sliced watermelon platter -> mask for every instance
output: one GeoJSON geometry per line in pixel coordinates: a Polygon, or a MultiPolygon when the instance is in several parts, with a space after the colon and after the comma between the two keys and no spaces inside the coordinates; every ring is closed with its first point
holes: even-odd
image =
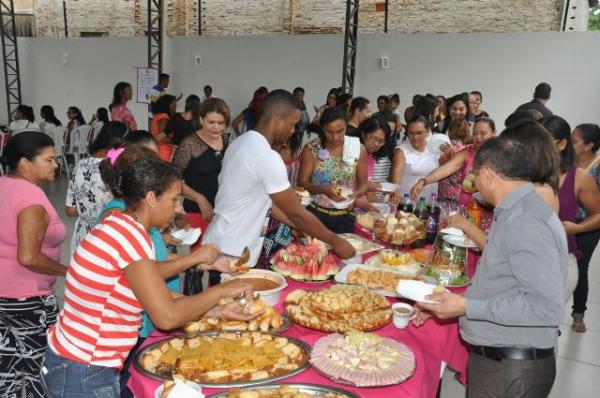
{"type": "Polygon", "coordinates": [[[271,268],[280,274],[295,280],[318,282],[330,279],[337,274],[340,268],[340,261],[338,257],[328,251],[327,246],[322,242],[316,239],[310,239],[306,245],[295,242],[290,243],[287,247],[280,249],[271,260],[271,268]]]}

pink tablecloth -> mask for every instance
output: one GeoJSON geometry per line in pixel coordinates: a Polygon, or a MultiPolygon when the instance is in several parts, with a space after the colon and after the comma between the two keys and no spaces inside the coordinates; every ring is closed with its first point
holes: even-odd
{"type": "MultiPolygon", "coordinates": [[[[414,375],[407,381],[398,385],[381,388],[356,388],[339,385],[320,375],[311,368],[295,376],[282,380],[282,382],[292,382],[320,384],[340,387],[356,393],[361,397],[381,398],[386,396],[395,397],[434,398],[436,394],[440,380],[440,370],[442,362],[446,362],[450,368],[460,373],[460,380],[464,383],[466,379],[466,370],[468,358],[468,350],[459,337],[458,325],[456,321],[447,322],[430,319],[427,323],[418,329],[412,325],[402,330],[397,329],[391,324],[374,332],[379,335],[393,338],[409,346],[415,354],[416,360],[416,370],[414,375]]],[[[144,376],[131,367],[131,376],[128,385],[136,397],[152,397],[160,382],[144,376]]],[[[312,345],[325,334],[296,325],[282,334],[298,338],[312,345]]],[[[282,299],[291,291],[298,288],[309,290],[320,289],[332,283],[310,284],[288,280],[289,286],[283,292],[282,299]]],[[[147,345],[166,337],[163,333],[156,332],[143,343],[147,345]]],[[[208,396],[224,390],[220,389],[203,388],[203,393],[208,396]]]]}

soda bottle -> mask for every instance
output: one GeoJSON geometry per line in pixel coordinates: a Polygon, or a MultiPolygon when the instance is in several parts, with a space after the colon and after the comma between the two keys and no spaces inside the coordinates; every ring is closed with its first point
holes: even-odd
{"type": "Polygon", "coordinates": [[[420,219],[422,224],[419,232],[419,236],[415,242],[410,246],[413,248],[420,248],[424,247],[427,243],[427,227],[429,219],[429,214],[426,203],[424,197],[420,197],[419,201],[415,209],[414,214],[420,219]]]}
{"type": "Polygon", "coordinates": [[[412,213],[413,211],[413,205],[411,200],[409,196],[409,194],[405,193],[402,201],[399,205],[397,210],[402,211],[406,213],[412,213]]]}
{"type": "Polygon", "coordinates": [[[427,228],[427,243],[430,244],[434,243],[436,237],[438,232],[440,216],[441,210],[439,206],[437,201],[437,197],[436,193],[432,193],[427,208],[429,216],[427,228]]]}
{"type": "Polygon", "coordinates": [[[474,198],[471,198],[468,205],[467,210],[469,220],[479,228],[481,228],[483,213],[483,209],[482,209],[474,198]]]}

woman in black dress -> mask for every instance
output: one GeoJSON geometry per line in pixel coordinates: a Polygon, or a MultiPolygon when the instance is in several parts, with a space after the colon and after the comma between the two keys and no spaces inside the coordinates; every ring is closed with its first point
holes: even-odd
{"type": "MultiPolygon", "coordinates": [[[[184,209],[188,215],[189,224],[193,227],[200,227],[203,233],[212,219],[215,200],[218,189],[218,177],[221,170],[222,162],[227,146],[226,140],[223,133],[230,123],[230,112],[228,106],[223,100],[216,98],[210,98],[203,102],[200,108],[200,119],[202,127],[194,133],[183,139],[177,148],[172,162],[174,166],[183,176],[184,209]]],[[[191,272],[186,274],[185,288],[195,284],[195,289],[184,289],[184,293],[196,293],[199,288],[199,282],[192,283],[191,278],[198,278],[191,272]]],[[[211,274],[211,285],[215,278],[211,274]]],[[[196,246],[192,246],[193,251],[196,246]]]]}

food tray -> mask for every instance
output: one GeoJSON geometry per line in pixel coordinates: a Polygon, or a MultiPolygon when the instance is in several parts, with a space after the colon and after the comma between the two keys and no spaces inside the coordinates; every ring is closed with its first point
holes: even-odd
{"type": "MultiPolygon", "coordinates": [[[[353,271],[360,268],[369,271],[380,271],[394,273],[394,270],[387,270],[377,267],[368,265],[360,264],[348,264],[343,268],[336,275],[334,279],[336,283],[345,284],[352,284],[347,281],[348,274],[353,271]]],[[[372,288],[368,287],[376,293],[380,294],[387,297],[397,297],[396,293],[381,289],[372,288]]],[[[364,285],[358,284],[353,285],[363,286],[364,285]]]]}
{"type": "MultiPolygon", "coordinates": [[[[351,392],[339,388],[321,385],[302,383],[283,383],[279,384],[274,384],[266,386],[255,386],[242,389],[248,391],[271,389],[275,390],[280,387],[285,386],[297,389],[301,392],[309,395],[313,397],[318,397],[327,393],[333,393],[343,395],[349,398],[359,398],[359,396],[351,392]]],[[[206,398],[223,398],[227,397],[228,392],[222,392],[215,395],[212,395],[206,398]]]]}
{"type": "Polygon", "coordinates": [[[361,236],[351,233],[346,233],[338,235],[348,241],[356,250],[356,255],[362,255],[374,252],[385,248],[384,246],[378,243],[369,240],[361,236]]]}
{"type": "MultiPolygon", "coordinates": [[[[396,381],[377,384],[361,384],[339,377],[333,376],[323,369],[321,369],[321,365],[328,367],[332,364],[322,364],[317,365],[313,362],[314,358],[312,356],[310,361],[313,369],[322,376],[339,384],[362,388],[373,388],[384,387],[393,385],[397,385],[406,381],[412,377],[416,370],[416,359],[412,350],[404,344],[398,341],[388,337],[383,337],[385,344],[395,346],[401,353],[402,357],[402,361],[395,365],[397,374],[396,381]]],[[[334,338],[333,333],[318,340],[315,344],[315,349],[319,350],[330,341],[334,338]]],[[[386,368],[386,373],[390,370],[386,368]]]]}
{"type": "MultiPolygon", "coordinates": [[[[285,314],[281,314],[282,318],[282,323],[281,327],[273,329],[271,328],[266,332],[262,332],[261,330],[257,330],[257,332],[266,333],[279,333],[287,330],[293,327],[294,325],[293,321],[285,314]]],[[[202,332],[201,331],[193,332],[187,332],[183,331],[182,337],[189,338],[195,337],[199,335],[214,332],[212,333],[229,332],[237,332],[234,330],[225,330],[219,329],[221,330],[214,330],[202,332]]],[[[249,332],[251,331],[245,330],[241,330],[241,332],[249,332]]]]}
{"type": "MultiPolygon", "coordinates": [[[[298,368],[285,374],[258,380],[227,383],[206,383],[191,381],[200,386],[211,388],[221,388],[244,387],[265,384],[284,379],[300,373],[311,367],[309,361],[311,349],[310,345],[296,338],[275,333],[263,332],[259,332],[263,334],[269,334],[275,337],[283,337],[294,343],[302,349],[303,349],[307,357],[306,363],[298,368]]],[[[156,348],[161,344],[175,338],[180,338],[186,336],[172,336],[160,340],[145,347],[136,353],[134,364],[135,369],[143,375],[158,381],[164,381],[171,380],[171,378],[163,377],[147,371],[140,363],[142,356],[148,351],[156,348]]],[[[222,332],[203,332],[195,335],[203,335],[213,337],[222,332]]],[[[239,335],[245,332],[230,332],[239,335]]]]}
{"type": "MultiPolygon", "coordinates": [[[[404,265],[392,266],[384,264],[381,257],[381,253],[373,256],[366,261],[365,264],[371,266],[375,267],[381,270],[392,272],[409,277],[414,277],[420,273],[422,269],[422,264],[419,263],[412,258],[412,261],[404,265]]],[[[400,251],[390,249],[391,251],[400,253],[400,251]]]]}

